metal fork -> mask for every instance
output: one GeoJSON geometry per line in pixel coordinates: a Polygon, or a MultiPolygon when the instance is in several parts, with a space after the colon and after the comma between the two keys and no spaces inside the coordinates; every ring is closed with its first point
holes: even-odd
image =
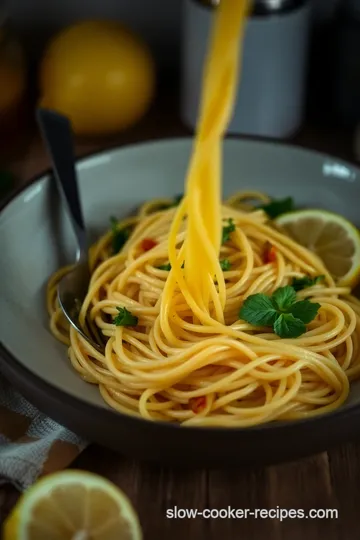
{"type": "Polygon", "coordinates": [[[79,194],[78,183],[74,157],[71,125],[67,117],[47,109],[38,109],[37,118],[41,133],[52,164],[56,184],[69,216],[77,242],[76,263],[73,267],[61,280],[58,285],[58,299],[62,310],[69,322],[83,338],[87,340],[96,350],[103,353],[105,338],[86,317],[86,328],[81,328],[78,317],[80,308],[86,296],[89,287],[90,277],[88,254],[88,243],[79,194]]]}

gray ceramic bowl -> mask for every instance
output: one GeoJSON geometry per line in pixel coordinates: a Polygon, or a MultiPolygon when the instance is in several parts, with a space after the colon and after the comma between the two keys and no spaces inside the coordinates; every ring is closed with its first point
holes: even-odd
{"type": "MultiPolygon", "coordinates": [[[[1,370],[28,399],[52,417],[87,438],[118,450],[133,457],[166,463],[216,465],[248,463],[270,463],[295,458],[319,451],[358,435],[360,431],[360,383],[353,384],[348,403],[334,413],[304,421],[272,424],[248,429],[201,429],[149,422],[118,414],[104,404],[96,387],[83,382],[72,369],[67,359],[65,348],[55,340],[49,332],[44,300],[44,288],[49,275],[61,265],[74,259],[74,239],[50,177],[44,175],[6,204],[1,216],[0,238],[2,259],[0,308],[1,316],[1,370]]],[[[230,139],[225,142],[224,196],[240,189],[259,189],[279,197],[292,195],[299,206],[322,207],[341,213],[359,227],[360,169],[325,155],[276,144],[230,139]]],[[[159,196],[171,196],[183,191],[183,184],[191,148],[190,138],[137,145],[100,154],[80,161],[78,167],[85,218],[94,239],[104,231],[111,215],[123,216],[130,213],[144,200],[159,196]]]]}

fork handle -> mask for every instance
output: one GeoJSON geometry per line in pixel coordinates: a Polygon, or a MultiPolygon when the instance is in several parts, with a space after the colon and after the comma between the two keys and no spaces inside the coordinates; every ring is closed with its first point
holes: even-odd
{"type": "Polygon", "coordinates": [[[41,133],[52,163],[55,178],[58,189],[65,203],[74,231],[77,241],[78,246],[77,255],[77,260],[86,260],[88,256],[88,246],[86,233],[81,205],[75,164],[71,124],[67,117],[48,109],[39,108],[37,111],[37,118],[41,133]]]}

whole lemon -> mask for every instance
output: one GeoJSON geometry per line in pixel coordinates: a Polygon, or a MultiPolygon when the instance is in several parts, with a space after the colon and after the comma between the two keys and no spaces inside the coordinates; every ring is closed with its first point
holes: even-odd
{"type": "Polygon", "coordinates": [[[140,119],[150,106],[155,91],[155,67],[151,53],[143,41],[137,36],[118,22],[106,21],[83,21],[67,28],[59,33],[50,43],[41,62],[40,75],[41,106],[53,109],[69,117],[75,133],[81,135],[107,135],[125,129],[140,119]]]}

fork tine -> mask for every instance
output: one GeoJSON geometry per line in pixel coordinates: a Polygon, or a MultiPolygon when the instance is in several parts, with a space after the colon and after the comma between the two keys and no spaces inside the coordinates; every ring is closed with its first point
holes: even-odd
{"type": "Polygon", "coordinates": [[[89,333],[92,337],[92,338],[100,347],[104,348],[107,340],[106,341],[102,333],[96,326],[92,320],[87,316],[86,317],[86,325],[88,329],[89,333]]]}
{"type": "Polygon", "coordinates": [[[86,316],[84,324],[80,324],[80,322],[78,318],[77,321],[78,330],[82,332],[83,336],[98,350],[102,353],[104,349],[104,345],[97,334],[94,332],[94,328],[90,323],[88,316],[86,316]]]}

